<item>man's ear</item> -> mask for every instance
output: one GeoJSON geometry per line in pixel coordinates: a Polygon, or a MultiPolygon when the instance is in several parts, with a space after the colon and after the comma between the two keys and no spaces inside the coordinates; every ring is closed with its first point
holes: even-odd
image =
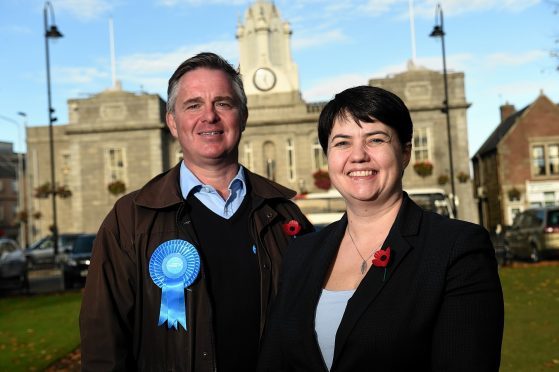
{"type": "Polygon", "coordinates": [[[166,116],[166,122],[169,129],[174,138],[178,138],[178,133],[175,118],[174,113],[167,113],[166,116]]]}
{"type": "Polygon", "coordinates": [[[246,128],[248,117],[248,110],[247,110],[245,115],[243,115],[243,113],[240,114],[241,118],[241,132],[245,132],[244,131],[246,128]]]}

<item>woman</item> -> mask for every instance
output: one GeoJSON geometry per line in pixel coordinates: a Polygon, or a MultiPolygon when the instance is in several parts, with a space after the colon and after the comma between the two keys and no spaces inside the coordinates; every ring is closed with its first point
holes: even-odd
{"type": "Polygon", "coordinates": [[[503,300],[494,252],[487,232],[480,226],[444,217],[421,209],[403,192],[402,178],[411,156],[412,122],[406,106],[397,96],[380,88],[362,86],[344,90],[326,105],[319,118],[318,130],[320,143],[327,156],[330,177],[333,185],[345,199],[347,211],[341,220],[316,233],[293,239],[284,259],[281,283],[266,331],[259,364],[260,371],[498,371],[503,325],[503,300]]]}

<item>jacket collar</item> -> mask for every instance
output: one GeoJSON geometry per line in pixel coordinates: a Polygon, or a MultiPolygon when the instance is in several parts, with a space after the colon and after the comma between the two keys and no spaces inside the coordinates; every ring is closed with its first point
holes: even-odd
{"type": "MultiPolygon", "coordinates": [[[[380,268],[371,268],[348,303],[336,336],[334,363],[341,352],[348,337],[361,315],[376,298],[384,286],[390,279],[409,251],[413,249],[413,244],[410,244],[419,233],[420,224],[423,213],[422,209],[413,202],[405,192],[404,194],[403,201],[395,221],[383,245],[383,249],[390,247],[391,251],[390,261],[386,269],[386,274],[384,269],[380,268]]],[[[341,230],[343,238],[343,230],[347,224],[347,219],[342,220],[344,226],[338,228],[338,234],[341,230]]]]}
{"type": "MultiPolygon", "coordinates": [[[[134,203],[139,206],[154,209],[160,209],[167,208],[180,203],[184,200],[181,194],[179,181],[180,177],[180,163],[169,170],[156,176],[143,186],[137,193],[134,198],[134,203]]],[[[256,199],[252,202],[255,206],[262,200],[278,198],[287,199],[293,198],[296,194],[296,192],[249,171],[245,167],[245,175],[252,191],[251,192],[256,199]]]]}

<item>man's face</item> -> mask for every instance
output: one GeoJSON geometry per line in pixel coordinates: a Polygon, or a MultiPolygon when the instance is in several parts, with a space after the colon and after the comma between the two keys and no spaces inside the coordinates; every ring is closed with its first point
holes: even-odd
{"type": "Polygon", "coordinates": [[[204,68],[199,68],[188,72],[181,77],[174,109],[174,114],[167,114],[167,124],[173,136],[178,139],[183,151],[184,162],[189,166],[203,168],[208,166],[223,165],[230,163],[238,163],[238,144],[247,119],[241,112],[239,100],[236,96],[231,82],[227,74],[223,71],[204,68]]]}

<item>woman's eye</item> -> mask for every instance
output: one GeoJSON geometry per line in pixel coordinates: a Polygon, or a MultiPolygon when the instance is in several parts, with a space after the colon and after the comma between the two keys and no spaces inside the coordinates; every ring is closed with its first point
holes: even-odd
{"type": "Polygon", "coordinates": [[[338,148],[342,147],[346,147],[349,146],[349,142],[347,141],[340,141],[335,143],[334,142],[333,147],[338,147],[338,148]]]}

